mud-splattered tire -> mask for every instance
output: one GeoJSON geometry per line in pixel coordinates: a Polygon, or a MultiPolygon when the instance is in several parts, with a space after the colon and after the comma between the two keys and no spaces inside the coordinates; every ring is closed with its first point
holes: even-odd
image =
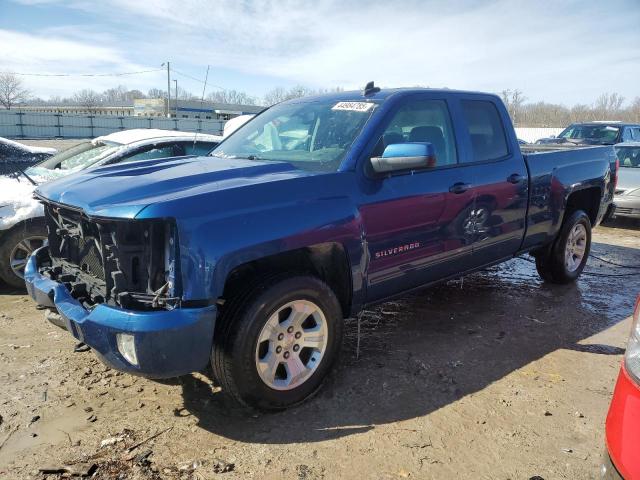
{"type": "Polygon", "coordinates": [[[216,327],[211,361],[214,375],[224,391],[243,405],[264,410],[274,410],[283,409],[303,402],[318,390],[339,354],[341,344],[343,319],[340,305],[332,289],[319,279],[311,276],[286,275],[267,279],[250,288],[230,301],[225,307],[216,327]]]}
{"type": "Polygon", "coordinates": [[[564,221],[557,238],[547,253],[536,255],[536,268],[542,279],[550,283],[565,284],[575,281],[581,274],[588,260],[591,242],[591,223],[587,214],[582,209],[574,212],[564,221]]]}
{"type": "Polygon", "coordinates": [[[0,241],[0,279],[12,288],[19,289],[25,289],[23,274],[28,256],[33,250],[40,247],[46,242],[47,236],[47,230],[43,219],[36,219],[26,221],[14,227],[3,235],[0,241]]]}

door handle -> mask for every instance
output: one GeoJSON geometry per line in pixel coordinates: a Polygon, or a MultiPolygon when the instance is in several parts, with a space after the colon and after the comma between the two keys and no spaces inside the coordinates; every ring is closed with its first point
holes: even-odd
{"type": "Polygon", "coordinates": [[[507,179],[508,182],[514,184],[520,183],[523,179],[523,176],[517,173],[513,173],[515,174],[510,175],[507,179]]]}
{"type": "Polygon", "coordinates": [[[461,194],[465,192],[469,189],[471,188],[471,184],[461,183],[463,182],[458,182],[454,184],[449,188],[449,192],[456,194],[461,194]]]}

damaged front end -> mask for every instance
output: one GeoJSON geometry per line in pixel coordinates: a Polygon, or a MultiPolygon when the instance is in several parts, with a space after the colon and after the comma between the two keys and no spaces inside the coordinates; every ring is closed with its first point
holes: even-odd
{"type": "Polygon", "coordinates": [[[49,232],[49,259],[39,264],[39,273],[64,285],[71,296],[88,309],[103,304],[134,310],[172,309],[180,306],[180,299],[177,292],[176,276],[176,225],[168,219],[156,220],[114,219],[88,217],[81,211],[50,203],[45,203],[45,216],[49,232]]]}

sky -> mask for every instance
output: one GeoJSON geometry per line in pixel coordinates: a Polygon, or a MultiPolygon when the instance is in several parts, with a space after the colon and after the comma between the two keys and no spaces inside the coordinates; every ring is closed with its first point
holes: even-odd
{"type": "Polygon", "coordinates": [[[370,80],[387,87],[420,86],[499,92],[506,89],[520,89],[529,102],[544,101],[568,105],[593,103],[602,92],[618,92],[629,101],[640,95],[640,0],[577,1],[463,0],[315,0],[309,1],[191,0],[0,0],[0,72],[73,75],[62,77],[23,76],[26,85],[37,97],[66,96],[86,87],[99,91],[122,84],[145,92],[150,88],[167,89],[166,72],[160,64],[170,61],[179,86],[201,96],[206,69],[211,66],[205,93],[222,88],[240,90],[258,98],[276,86],[290,87],[299,83],[314,88],[360,88],[370,80]],[[78,74],[111,74],[153,70],[137,75],[83,77],[78,74]]]}

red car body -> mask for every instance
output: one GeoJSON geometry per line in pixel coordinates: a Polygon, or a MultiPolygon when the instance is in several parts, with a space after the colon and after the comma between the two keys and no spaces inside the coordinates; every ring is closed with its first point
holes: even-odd
{"type": "MultiPolygon", "coordinates": [[[[628,480],[640,479],[640,381],[630,374],[624,361],[617,380],[606,422],[606,438],[607,454],[602,469],[602,478],[617,479],[621,478],[628,480]]],[[[636,302],[634,314],[634,326],[639,321],[640,309],[640,295],[636,302]]]]}

